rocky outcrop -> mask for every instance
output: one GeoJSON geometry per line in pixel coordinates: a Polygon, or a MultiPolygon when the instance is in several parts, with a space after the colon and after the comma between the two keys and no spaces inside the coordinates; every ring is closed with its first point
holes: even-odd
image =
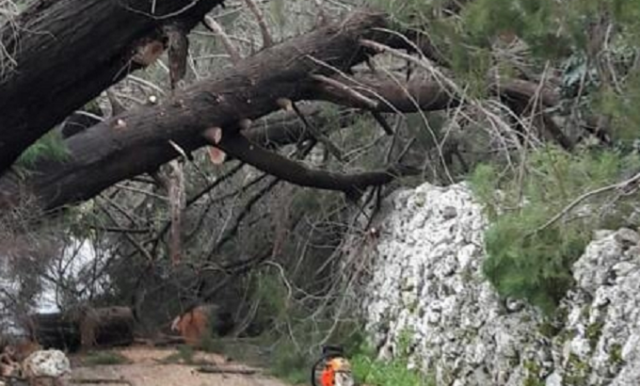
{"type": "Polygon", "coordinates": [[[615,232],[609,231],[600,231],[582,256],[574,265],[574,275],[578,286],[567,296],[562,306],[566,319],[562,330],[553,340],[554,353],[557,370],[552,376],[549,385],[577,384],[582,385],[637,385],[640,381],[640,234],[629,229],[621,229],[615,232]]]}
{"type": "Polygon", "coordinates": [[[28,379],[35,379],[46,378],[57,379],[71,373],[71,369],[69,360],[63,352],[58,350],[41,350],[33,353],[26,358],[22,364],[23,376],[28,379]]]}
{"type": "Polygon", "coordinates": [[[371,338],[383,358],[408,352],[412,363],[435,375],[439,385],[636,385],[640,375],[640,237],[633,230],[601,231],[573,267],[577,286],[566,297],[553,320],[546,319],[535,309],[520,302],[500,299],[480,271],[483,258],[483,232],[487,225],[480,207],[464,184],[441,188],[426,184],[415,189],[398,191],[385,201],[373,224],[380,231],[375,245],[359,251],[372,264],[371,276],[362,289],[362,306],[371,338]]]}

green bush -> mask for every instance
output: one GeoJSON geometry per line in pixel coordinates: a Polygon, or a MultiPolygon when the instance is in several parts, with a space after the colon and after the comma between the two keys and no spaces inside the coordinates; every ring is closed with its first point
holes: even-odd
{"type": "MultiPolygon", "coordinates": [[[[523,167],[508,169],[500,175],[498,165],[483,165],[477,168],[470,181],[475,194],[484,204],[491,223],[485,234],[486,259],[482,271],[502,296],[526,300],[550,314],[573,283],[571,266],[583,252],[593,230],[604,224],[611,226],[625,225],[619,210],[602,207],[607,196],[593,196],[578,205],[557,221],[547,226],[542,226],[583,193],[620,181],[624,173],[639,166],[638,155],[623,155],[614,151],[582,151],[572,154],[551,147],[532,152],[523,167]]],[[[624,201],[620,200],[617,206],[624,205],[624,201]]]]}
{"type": "MultiPolygon", "coordinates": [[[[331,337],[331,341],[340,343],[345,350],[345,354],[350,359],[357,384],[363,384],[379,386],[430,386],[435,385],[434,379],[420,371],[409,368],[409,347],[412,334],[408,331],[400,336],[396,357],[388,361],[376,359],[376,353],[364,340],[361,326],[349,323],[342,323],[331,337]]],[[[274,349],[272,368],[272,374],[293,384],[308,384],[312,365],[317,360],[319,353],[311,353],[305,348],[302,352],[295,347],[303,348],[294,344],[289,340],[282,340],[274,349]]]]}
{"type": "Polygon", "coordinates": [[[356,353],[352,356],[351,361],[355,378],[359,384],[366,384],[380,386],[436,386],[435,379],[430,375],[416,369],[409,368],[410,345],[412,340],[413,332],[409,330],[405,330],[400,335],[397,346],[397,350],[395,357],[387,361],[376,359],[375,351],[369,346],[365,344],[361,344],[356,353]]]}
{"type": "Polygon", "coordinates": [[[351,357],[361,355],[364,342],[363,327],[358,323],[348,321],[340,322],[334,325],[332,321],[326,320],[314,322],[306,318],[302,318],[289,327],[290,335],[266,337],[267,340],[277,338],[273,347],[270,366],[273,375],[293,384],[308,384],[312,366],[320,356],[320,342],[328,336],[328,342],[335,342],[343,347],[347,356],[351,357]]]}
{"type": "Polygon", "coordinates": [[[371,355],[363,354],[358,354],[352,358],[352,364],[355,377],[362,384],[381,386],[435,386],[436,383],[432,376],[426,375],[419,371],[409,369],[407,360],[402,358],[394,359],[390,361],[383,361],[374,359],[371,355]]]}
{"type": "Polygon", "coordinates": [[[488,257],[483,266],[483,272],[496,288],[501,295],[527,300],[547,312],[551,312],[573,283],[571,272],[571,265],[582,253],[588,239],[587,234],[576,227],[570,226],[561,229],[555,226],[529,236],[527,234],[534,231],[531,226],[540,224],[546,219],[537,205],[521,211],[518,215],[510,214],[504,216],[489,228],[485,235],[485,243],[488,257]]]}
{"type": "Polygon", "coordinates": [[[61,134],[56,131],[50,131],[29,147],[22,153],[16,162],[16,166],[27,169],[33,167],[37,163],[41,161],[63,161],[68,158],[69,154],[61,134]]]}

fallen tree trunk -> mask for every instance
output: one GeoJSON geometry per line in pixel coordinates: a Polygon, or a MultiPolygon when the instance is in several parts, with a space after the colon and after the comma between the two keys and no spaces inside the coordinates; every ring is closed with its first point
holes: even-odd
{"type": "MultiPolygon", "coordinates": [[[[380,35],[376,28],[385,26],[385,15],[377,13],[357,13],[345,21],[328,26],[263,51],[231,68],[215,79],[201,82],[157,106],[143,106],[124,113],[69,138],[66,143],[71,155],[67,162],[43,164],[26,183],[27,190],[35,194],[40,205],[47,209],[88,199],[115,183],[139,174],[156,170],[159,166],[180,155],[170,144],[170,140],[189,152],[207,143],[200,133],[211,127],[221,127],[225,136],[237,134],[241,120],[254,120],[279,109],[277,98],[288,98],[292,100],[315,99],[322,87],[309,73],[331,75],[338,71],[346,71],[366,58],[366,50],[358,47],[361,37],[373,38],[380,35]]],[[[0,187],[6,205],[15,204],[18,188],[15,181],[5,177],[0,187]]]]}
{"type": "MultiPolygon", "coordinates": [[[[270,135],[268,130],[242,129],[247,123],[281,109],[283,97],[290,100],[326,100],[340,104],[377,112],[414,112],[418,110],[439,110],[459,103],[455,94],[433,79],[415,76],[409,83],[360,76],[346,77],[351,68],[377,52],[362,46],[363,39],[384,41],[391,46],[403,48],[404,41],[399,42],[380,30],[387,22],[384,14],[360,12],[339,23],[333,24],[278,45],[270,47],[226,70],[214,79],[200,82],[156,106],[142,106],[105,121],[66,140],[71,158],[65,162],[40,164],[27,181],[18,181],[10,176],[0,179],[0,208],[8,208],[16,205],[21,193],[32,194],[41,208],[50,209],[92,198],[106,188],[120,181],[147,172],[153,172],[163,164],[181,155],[175,145],[187,153],[207,144],[219,147],[230,155],[283,180],[310,187],[339,190],[349,194],[368,186],[387,183],[394,177],[413,171],[398,165],[391,165],[385,170],[354,175],[313,171],[268,152],[260,147],[270,135]],[[222,139],[219,143],[209,143],[202,134],[209,128],[220,128],[222,139]]],[[[520,96],[530,92],[530,88],[516,83],[494,88],[494,93],[520,96]]],[[[278,143],[290,141],[291,137],[280,131],[278,143]]],[[[551,96],[543,100],[544,104],[553,103],[556,99],[551,96]]]]}
{"type": "Polygon", "coordinates": [[[178,24],[188,32],[214,7],[224,0],[165,0],[161,1],[137,0],[39,0],[34,2],[14,20],[0,28],[0,44],[10,56],[10,60],[2,60],[6,68],[0,68],[0,175],[4,172],[27,147],[65,118],[132,71],[143,66],[133,59],[139,47],[150,40],[163,40],[162,26],[178,24]],[[152,15],[152,3],[156,7],[152,15]]]}
{"type": "Polygon", "coordinates": [[[37,314],[30,316],[30,322],[31,332],[34,338],[45,348],[56,348],[74,352],[81,348],[86,349],[93,347],[103,347],[129,345],[135,340],[133,334],[134,322],[133,313],[129,307],[108,307],[106,308],[86,309],[86,310],[67,313],[37,314]]]}

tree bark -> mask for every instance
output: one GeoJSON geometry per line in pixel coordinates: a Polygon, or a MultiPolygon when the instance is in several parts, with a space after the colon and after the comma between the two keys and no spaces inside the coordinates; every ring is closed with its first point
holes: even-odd
{"type": "Polygon", "coordinates": [[[45,314],[35,314],[30,317],[31,332],[33,337],[45,348],[55,348],[72,351],[76,351],[81,348],[86,349],[98,346],[111,346],[128,345],[133,342],[134,317],[130,307],[108,307],[106,308],[87,309],[80,312],[45,314]]]}
{"type": "Polygon", "coordinates": [[[294,184],[320,189],[342,191],[350,197],[355,197],[366,187],[386,184],[398,177],[418,174],[421,170],[401,165],[393,165],[384,170],[373,171],[354,174],[348,174],[326,171],[315,170],[305,167],[302,163],[291,160],[274,152],[269,151],[249,141],[241,134],[224,137],[220,144],[221,148],[244,162],[294,184]]]}
{"type": "Polygon", "coordinates": [[[164,40],[161,28],[166,25],[178,24],[190,31],[213,7],[224,0],[166,0],[154,2],[156,6],[155,13],[151,14],[152,0],[37,0],[13,22],[0,27],[0,42],[15,62],[15,66],[1,69],[0,74],[0,174],[4,172],[26,148],[61,121],[132,71],[143,66],[132,59],[138,47],[151,40],[164,40]]]}
{"type": "MultiPolygon", "coordinates": [[[[0,179],[0,209],[16,205],[21,193],[33,194],[42,208],[51,209],[92,198],[114,183],[147,172],[151,172],[180,154],[171,142],[188,152],[208,144],[202,133],[211,128],[221,128],[223,135],[219,146],[232,157],[238,158],[284,180],[307,186],[353,193],[368,185],[384,184],[395,176],[405,173],[408,169],[394,165],[382,171],[349,175],[312,171],[256,146],[256,138],[262,141],[265,131],[243,128],[247,123],[281,109],[282,97],[291,100],[326,100],[353,107],[383,112],[408,112],[443,109],[459,103],[455,94],[429,78],[415,77],[406,85],[395,79],[377,79],[360,75],[348,76],[352,67],[378,52],[361,46],[363,39],[382,41],[390,46],[404,48],[402,39],[395,41],[379,31],[387,24],[385,14],[358,11],[342,22],[330,25],[264,50],[238,63],[213,79],[200,82],[156,106],[142,106],[105,121],[65,140],[71,157],[64,163],[42,163],[27,180],[21,182],[10,176],[0,179]],[[242,131],[246,139],[238,134],[242,131]]],[[[520,96],[532,91],[530,86],[517,83],[494,88],[494,92],[520,96]]],[[[543,98],[543,104],[554,102],[552,94],[543,98]]],[[[281,135],[280,140],[286,142],[291,136],[281,135]]]]}
{"type": "MultiPolygon", "coordinates": [[[[173,141],[187,152],[207,144],[201,133],[209,127],[221,127],[225,136],[240,131],[239,122],[246,119],[254,120],[279,109],[276,99],[284,97],[293,100],[314,99],[319,88],[318,82],[309,77],[310,73],[330,75],[337,71],[346,71],[366,58],[365,49],[359,49],[359,38],[379,35],[375,28],[385,26],[385,15],[378,13],[356,13],[345,21],[328,26],[262,51],[231,68],[214,79],[198,83],[156,106],[144,106],[131,110],[68,138],[66,142],[71,157],[66,162],[42,164],[26,183],[27,189],[36,195],[40,205],[46,209],[89,199],[118,181],[155,170],[161,165],[180,155],[168,142],[173,141]]],[[[7,177],[0,182],[1,201],[14,205],[19,190],[14,179],[7,177]]]]}

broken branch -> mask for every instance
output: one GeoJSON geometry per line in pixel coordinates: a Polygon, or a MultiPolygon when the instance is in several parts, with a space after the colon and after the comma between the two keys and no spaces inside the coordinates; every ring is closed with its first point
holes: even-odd
{"type": "Polygon", "coordinates": [[[197,368],[198,372],[210,374],[235,374],[250,375],[258,373],[258,370],[254,369],[240,368],[236,368],[212,366],[202,366],[197,368]]]}
{"type": "Polygon", "coordinates": [[[393,129],[390,126],[386,120],[382,115],[381,113],[376,111],[372,111],[372,115],[374,118],[380,125],[383,129],[387,135],[393,135],[394,133],[393,129]]]}
{"type": "Polygon", "coordinates": [[[310,169],[299,162],[294,161],[276,153],[267,150],[251,142],[241,134],[224,137],[220,144],[223,149],[240,160],[280,179],[301,186],[327,190],[341,191],[350,196],[355,195],[367,187],[383,185],[400,176],[413,175],[420,173],[419,169],[404,165],[394,165],[382,170],[350,174],[310,169]]]}

